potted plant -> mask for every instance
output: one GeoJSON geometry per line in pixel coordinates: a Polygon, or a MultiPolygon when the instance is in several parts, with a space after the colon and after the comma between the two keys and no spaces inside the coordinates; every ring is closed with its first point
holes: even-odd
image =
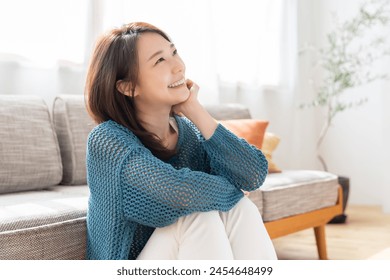
{"type": "MultiPolygon", "coordinates": [[[[316,143],[316,149],[317,157],[325,171],[328,171],[328,167],[324,158],[321,154],[321,147],[329,129],[335,120],[336,116],[351,109],[366,103],[368,98],[359,98],[351,100],[346,99],[345,93],[360,86],[379,80],[390,79],[387,73],[372,73],[372,66],[378,61],[390,55],[390,49],[383,35],[374,36],[370,31],[375,30],[389,28],[390,22],[390,16],[389,1],[383,0],[375,0],[361,4],[357,14],[350,19],[341,23],[334,14],[333,19],[334,29],[326,34],[326,46],[322,48],[315,48],[311,46],[305,47],[301,52],[301,54],[309,51],[314,52],[317,56],[315,68],[322,70],[322,77],[318,84],[314,84],[314,91],[315,95],[312,101],[300,105],[300,108],[307,108],[320,107],[324,113],[324,117],[322,127],[316,143]]],[[[344,211],[348,200],[349,186],[349,177],[339,176],[339,183],[342,185],[344,198],[343,205],[344,211]]],[[[330,222],[337,223],[341,223],[345,222],[346,218],[345,214],[337,217],[330,222]]]]}

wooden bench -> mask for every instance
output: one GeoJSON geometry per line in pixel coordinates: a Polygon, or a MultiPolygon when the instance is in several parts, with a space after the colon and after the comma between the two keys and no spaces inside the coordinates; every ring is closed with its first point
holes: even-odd
{"type": "Polygon", "coordinates": [[[314,228],[314,230],[319,259],[324,260],[328,259],[327,254],[325,234],[325,227],[328,222],[334,217],[343,213],[342,198],[342,189],[340,185],[338,192],[338,196],[337,203],[333,206],[324,208],[301,214],[292,216],[269,222],[265,222],[266,228],[271,238],[272,239],[280,237],[306,229],[310,228],[314,228]]]}

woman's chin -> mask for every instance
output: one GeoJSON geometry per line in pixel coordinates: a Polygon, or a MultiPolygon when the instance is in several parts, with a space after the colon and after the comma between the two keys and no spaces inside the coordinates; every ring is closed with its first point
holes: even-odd
{"type": "Polygon", "coordinates": [[[180,103],[185,101],[189,98],[190,94],[190,91],[186,88],[184,88],[180,90],[176,93],[179,95],[180,99],[180,103]]]}

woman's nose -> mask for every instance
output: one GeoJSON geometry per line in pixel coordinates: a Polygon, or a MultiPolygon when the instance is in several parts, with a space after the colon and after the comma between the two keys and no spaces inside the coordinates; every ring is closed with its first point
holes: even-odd
{"type": "Polygon", "coordinates": [[[173,65],[172,69],[173,73],[175,73],[184,72],[185,70],[185,66],[184,62],[180,59],[175,59],[173,65]]]}

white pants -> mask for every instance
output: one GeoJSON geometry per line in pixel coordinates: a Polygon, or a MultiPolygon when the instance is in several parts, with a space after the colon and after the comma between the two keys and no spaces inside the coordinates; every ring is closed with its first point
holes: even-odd
{"type": "Polygon", "coordinates": [[[257,208],[251,200],[244,196],[234,208],[227,212],[209,211],[211,212],[194,213],[190,215],[179,218],[177,222],[168,226],[156,229],[141,252],[137,259],[142,260],[203,260],[207,259],[212,260],[232,260],[236,259],[247,260],[257,260],[264,259],[275,260],[277,257],[272,243],[263,223],[261,216],[257,208]]]}

